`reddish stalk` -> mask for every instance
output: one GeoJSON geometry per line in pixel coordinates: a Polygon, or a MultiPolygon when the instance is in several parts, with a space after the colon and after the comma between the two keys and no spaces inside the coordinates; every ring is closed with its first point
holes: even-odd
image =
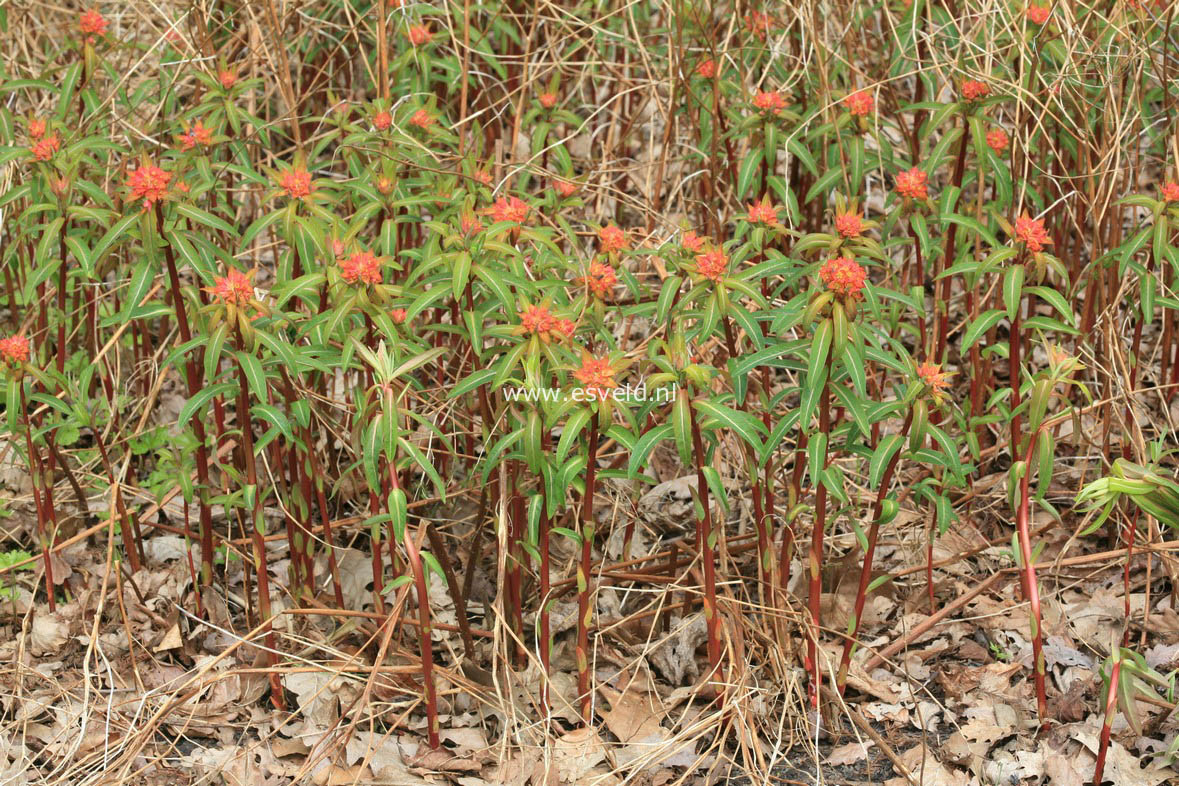
{"type": "MultiPolygon", "coordinates": [[[[809,693],[812,708],[817,710],[819,706],[822,672],[818,650],[818,640],[821,624],[821,570],[826,520],[827,489],[822,477],[811,479],[816,485],[815,515],[810,552],[808,556],[809,589],[808,598],[808,608],[811,619],[811,627],[808,638],[808,657],[811,674],[809,693]]],[[[827,372],[819,402],[820,432],[828,435],[831,427],[829,378],[830,372],[830,357],[827,358],[827,372]]],[[[829,451],[825,443],[821,465],[822,472],[828,467],[829,451]]]]}
{"type": "Polygon", "coordinates": [[[720,638],[716,599],[715,551],[719,529],[714,532],[711,511],[710,497],[704,471],[706,460],[703,444],[695,414],[689,400],[689,419],[696,466],[697,487],[703,515],[698,520],[697,542],[702,554],[704,585],[703,609],[707,628],[707,646],[711,677],[718,682],[722,679],[720,638]]]}
{"type": "Polygon", "coordinates": [[[1029,604],[1029,618],[1033,647],[1034,669],[1038,716],[1043,730],[1047,727],[1048,721],[1045,685],[1045,664],[1043,652],[1042,620],[1038,586],[1032,555],[1031,539],[1029,527],[1029,503],[1030,499],[1029,484],[1033,455],[1038,439],[1045,429],[1042,424],[1032,435],[1024,462],[1024,471],[1020,481],[1020,499],[1017,514],[1017,525],[1022,565],[1021,575],[1025,598],[1029,604]]]}
{"type": "MultiPolygon", "coordinates": [[[[849,625],[848,636],[845,638],[837,680],[837,687],[840,695],[844,694],[853,647],[858,633],[866,599],[866,593],[870,580],[875,550],[877,545],[883,509],[890,485],[904,448],[901,446],[893,455],[883,473],[874,505],[868,539],[868,546],[864,555],[854,608],[849,625]]],[[[912,422],[912,411],[911,409],[899,433],[906,434],[912,422]]]]}
{"type": "Polygon", "coordinates": [[[1093,786],[1101,786],[1103,779],[1103,774],[1111,735],[1112,725],[1115,717],[1117,701],[1117,695],[1121,663],[1120,653],[1115,652],[1112,661],[1111,673],[1106,698],[1103,723],[1095,766],[1093,781],[1093,786]]]}
{"type": "Polygon", "coordinates": [[[592,567],[592,544],[594,532],[593,507],[596,478],[596,456],[598,445],[597,413],[591,415],[588,439],[588,453],[586,469],[585,490],[582,501],[581,518],[581,559],[577,569],[578,609],[577,635],[575,649],[577,663],[579,704],[584,722],[588,725],[592,723],[592,695],[590,683],[588,634],[593,612],[590,602],[590,579],[592,567]]]}

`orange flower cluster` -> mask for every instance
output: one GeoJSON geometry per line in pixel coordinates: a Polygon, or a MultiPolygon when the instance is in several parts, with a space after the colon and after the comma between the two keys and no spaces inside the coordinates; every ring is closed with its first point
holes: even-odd
{"type": "Polygon", "coordinates": [[[154,165],[144,165],[131,172],[126,185],[131,190],[131,199],[142,199],[144,203],[144,210],[148,209],[157,201],[165,198],[172,174],[154,165]]]}
{"type": "Polygon", "coordinates": [[[760,91],[755,96],[753,100],[753,104],[758,110],[775,114],[779,114],[786,108],[787,104],[785,98],[778,91],[760,91]]]}
{"type": "Polygon", "coordinates": [[[759,203],[753,203],[748,205],[748,220],[752,223],[761,223],[771,226],[775,226],[778,222],[777,209],[766,195],[759,203]]]}
{"type": "Polygon", "coordinates": [[[252,300],[254,295],[253,286],[248,275],[231,268],[225,277],[216,278],[211,291],[214,297],[226,305],[244,306],[252,300]]]}
{"type": "Polygon", "coordinates": [[[986,83],[976,80],[968,80],[962,83],[961,93],[964,98],[969,101],[979,100],[990,94],[990,88],[986,83]]]}
{"type": "Polygon", "coordinates": [[[35,159],[41,161],[49,161],[60,149],[60,142],[56,134],[51,134],[40,139],[34,143],[31,149],[32,154],[35,159]]]}
{"type": "Polygon", "coordinates": [[[1009,137],[1003,129],[993,129],[986,134],[986,140],[987,144],[996,154],[1000,154],[1006,149],[1009,144],[1009,137]]]}
{"type": "Polygon", "coordinates": [[[1029,250],[1035,253],[1043,251],[1044,246],[1051,243],[1049,235],[1045,227],[1044,219],[1033,219],[1025,213],[1016,219],[1015,226],[1015,233],[1018,240],[1024,243],[1029,250]]]}
{"type": "Polygon", "coordinates": [[[819,275],[821,280],[827,289],[839,296],[856,299],[862,296],[862,291],[867,279],[866,269],[849,257],[838,257],[827,260],[820,270],[819,275]]]}
{"type": "Polygon", "coordinates": [[[600,398],[606,397],[616,386],[614,369],[612,368],[608,358],[597,358],[587,355],[583,360],[582,367],[574,372],[574,377],[583,385],[584,389],[600,398]]]}
{"type": "Polygon", "coordinates": [[[495,222],[510,222],[523,225],[527,220],[530,212],[530,208],[527,203],[515,196],[497,198],[492,206],[486,210],[485,214],[490,215],[495,222]]]}
{"type": "Polygon", "coordinates": [[[857,237],[861,234],[862,228],[862,218],[859,214],[848,212],[846,213],[836,214],[834,222],[837,233],[845,238],[850,238],[857,237]]]}
{"type": "Polygon", "coordinates": [[[339,262],[339,268],[341,276],[346,283],[355,285],[358,281],[370,285],[380,284],[382,280],[382,260],[370,251],[360,251],[339,262]]]}
{"type": "Polygon", "coordinates": [[[283,173],[279,184],[287,193],[290,198],[295,199],[308,197],[311,193],[311,175],[306,169],[292,169],[283,173]]]}
{"type": "Polygon", "coordinates": [[[871,93],[866,90],[860,90],[849,95],[843,100],[843,104],[848,108],[852,115],[860,117],[866,116],[872,112],[874,107],[874,99],[871,93]]]}
{"type": "Polygon", "coordinates": [[[6,364],[17,365],[27,362],[30,356],[30,345],[28,339],[21,335],[14,335],[0,340],[0,357],[6,364]]]}
{"type": "Polygon", "coordinates": [[[729,259],[721,249],[715,249],[706,253],[701,254],[696,257],[696,264],[698,272],[704,277],[714,282],[719,282],[727,271],[729,259]]]}
{"type": "Polygon", "coordinates": [[[611,224],[600,229],[598,234],[601,250],[605,253],[612,253],[621,251],[629,247],[629,245],[625,231],[615,225],[611,224]]]}
{"type": "Polygon", "coordinates": [[[915,166],[909,170],[898,173],[896,177],[895,188],[898,194],[904,197],[917,200],[922,200],[928,197],[927,183],[928,175],[915,166]]]}
{"type": "Polygon", "coordinates": [[[433,34],[429,26],[425,24],[410,26],[406,35],[411,44],[416,47],[426,45],[432,40],[433,34]]]}
{"type": "Polygon", "coordinates": [[[605,300],[609,298],[618,281],[615,271],[610,265],[600,262],[592,262],[588,274],[581,280],[598,299],[605,300]]]}
{"type": "Polygon", "coordinates": [[[212,130],[204,126],[202,122],[198,120],[196,123],[188,132],[177,137],[181,151],[189,151],[198,145],[205,146],[211,145],[213,141],[213,134],[212,130]]]}

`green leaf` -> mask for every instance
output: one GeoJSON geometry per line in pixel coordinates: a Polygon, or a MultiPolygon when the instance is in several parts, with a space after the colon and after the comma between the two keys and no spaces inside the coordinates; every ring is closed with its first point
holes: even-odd
{"type": "Polygon", "coordinates": [[[174,205],[177,212],[194,222],[216,230],[223,231],[236,238],[239,234],[234,227],[224,220],[202,209],[187,203],[179,202],[174,205]]]}
{"type": "Polygon", "coordinates": [[[882,437],[873,454],[869,468],[869,487],[875,489],[882,481],[884,473],[893,456],[903,446],[907,435],[899,434],[892,434],[882,437]]]}
{"type": "Polygon", "coordinates": [[[985,312],[968,325],[964,333],[961,346],[959,351],[964,353],[994,326],[1006,316],[1005,311],[998,309],[993,309],[985,312]]]}
{"type": "Polygon", "coordinates": [[[751,414],[720,405],[708,400],[696,400],[694,404],[698,412],[717,421],[720,425],[733,431],[745,442],[759,452],[763,449],[760,435],[766,432],[766,428],[761,420],[751,414]]]}
{"type": "Polygon", "coordinates": [[[1008,319],[1014,321],[1021,299],[1025,274],[1024,265],[1015,265],[1008,269],[1004,277],[1003,286],[1003,299],[1008,319]]]}

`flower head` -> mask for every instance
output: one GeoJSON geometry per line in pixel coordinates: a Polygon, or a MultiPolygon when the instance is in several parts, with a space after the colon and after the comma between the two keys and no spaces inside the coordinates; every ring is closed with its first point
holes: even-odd
{"type": "Polygon", "coordinates": [[[768,13],[755,11],[749,14],[746,18],[745,25],[747,30],[757,36],[759,40],[765,41],[768,35],[776,25],[775,21],[768,13]]]}
{"type": "Polygon", "coordinates": [[[226,276],[215,279],[214,285],[210,290],[214,297],[226,305],[245,306],[254,298],[254,291],[250,276],[231,267],[227,272],[226,276]]]}
{"type": "Polygon", "coordinates": [[[463,214],[460,220],[460,232],[465,236],[470,237],[480,232],[483,228],[482,222],[473,214],[468,212],[463,214]]]}
{"type": "Polygon", "coordinates": [[[381,284],[382,280],[382,260],[369,251],[360,251],[339,262],[339,268],[341,276],[346,283],[354,285],[360,282],[369,285],[381,284]]]}
{"type": "Polygon", "coordinates": [[[760,111],[775,114],[779,114],[786,108],[787,104],[783,95],[776,91],[759,91],[755,96],[753,100],[753,105],[760,111]]]}
{"type": "Polygon", "coordinates": [[[917,376],[929,389],[930,394],[936,401],[940,401],[946,397],[946,391],[949,386],[949,374],[941,370],[940,365],[929,363],[922,363],[917,368],[917,376]]]}
{"type": "Polygon", "coordinates": [[[710,58],[698,62],[695,72],[700,76],[706,79],[711,79],[716,76],[718,69],[716,61],[710,58]]]}
{"type": "Polygon", "coordinates": [[[1033,219],[1025,212],[1015,220],[1015,234],[1017,239],[1026,245],[1027,249],[1035,253],[1041,252],[1046,245],[1052,242],[1045,227],[1044,219],[1033,219]]]}
{"type": "Polygon", "coordinates": [[[219,70],[217,77],[218,81],[224,90],[229,90],[236,83],[237,79],[236,73],[230,70],[219,70]]]}
{"type": "Polygon", "coordinates": [[[45,162],[51,160],[54,155],[60,150],[60,142],[56,134],[51,134],[40,139],[34,143],[31,149],[32,155],[36,160],[45,162]]]}
{"type": "Polygon", "coordinates": [[[848,109],[853,116],[864,117],[871,113],[874,107],[874,99],[871,93],[866,90],[861,90],[852,93],[843,99],[843,103],[848,109]]]}
{"type": "Polygon", "coordinates": [[[747,220],[751,223],[762,223],[772,227],[778,224],[778,218],[776,206],[772,203],[767,194],[760,202],[752,203],[747,206],[748,210],[747,220]]]}
{"type": "Polygon", "coordinates": [[[558,319],[553,329],[564,338],[572,338],[576,332],[577,326],[577,322],[571,319],[558,319]]]}
{"type": "Polygon", "coordinates": [[[96,37],[106,35],[108,22],[97,9],[92,8],[80,15],[79,22],[79,28],[82,33],[87,36],[89,42],[93,43],[96,37]]]}
{"type": "Polygon", "coordinates": [[[1025,11],[1026,17],[1032,22],[1038,25],[1044,25],[1048,20],[1051,14],[1051,6],[1038,6],[1034,4],[1029,4],[1025,11]]]}
{"type": "Polygon", "coordinates": [[[428,24],[411,25],[406,34],[409,41],[414,47],[426,45],[432,40],[433,34],[428,24]]]}
{"type": "Polygon", "coordinates": [[[997,155],[1002,153],[1006,149],[1009,144],[1009,139],[1007,134],[1003,129],[997,128],[990,131],[986,134],[986,143],[997,155]]]}
{"type": "Polygon", "coordinates": [[[1174,181],[1169,181],[1161,187],[1161,194],[1165,202],[1179,202],[1179,184],[1174,181]]]}
{"type": "Polygon", "coordinates": [[[130,173],[126,185],[131,190],[131,199],[142,199],[144,211],[148,209],[157,201],[165,198],[172,174],[156,166],[148,164],[139,167],[130,173]]]}
{"type": "Polygon", "coordinates": [[[719,282],[727,271],[729,259],[720,248],[700,254],[696,258],[696,267],[700,275],[714,282],[719,282]]]}
{"type": "Polygon", "coordinates": [[[539,95],[538,99],[543,108],[547,109],[551,109],[556,105],[558,98],[557,94],[553,92],[544,92],[539,95]]]}
{"type": "Polygon", "coordinates": [[[836,215],[834,221],[836,230],[838,234],[845,238],[850,238],[857,237],[861,234],[862,228],[862,217],[858,214],[850,211],[845,213],[840,213],[836,215]]]}
{"type": "Polygon", "coordinates": [[[403,308],[395,308],[390,312],[390,316],[395,324],[403,324],[407,318],[407,310],[403,308]]]}
{"type": "Polygon", "coordinates": [[[47,132],[47,124],[45,120],[38,118],[31,118],[28,123],[28,134],[31,139],[36,140],[42,137],[47,132]]]}
{"type": "Polygon", "coordinates": [[[928,175],[916,167],[898,173],[895,182],[895,190],[903,197],[916,200],[922,200],[928,197],[927,183],[928,175]]]}
{"type": "Polygon", "coordinates": [[[213,142],[213,134],[212,129],[205,127],[199,119],[196,123],[188,132],[177,137],[181,151],[187,151],[192,149],[198,145],[205,146],[210,146],[213,142]]]}
{"type": "Polygon", "coordinates": [[[283,173],[279,183],[280,187],[287,192],[288,196],[293,199],[307,198],[312,192],[311,175],[306,169],[294,168],[283,173]]]}
{"type": "Polygon", "coordinates": [[[382,110],[376,113],[373,118],[373,125],[376,130],[381,131],[387,130],[392,124],[392,115],[387,111],[382,110]]]}
{"type": "Polygon", "coordinates": [[[821,280],[828,290],[839,296],[854,299],[860,298],[867,279],[867,272],[864,268],[848,256],[828,259],[821,268],[819,274],[821,280]]]}
{"type": "Polygon", "coordinates": [[[986,83],[976,80],[967,80],[962,83],[961,90],[962,97],[969,101],[973,101],[981,99],[990,94],[990,88],[986,83]]]}
{"type": "Polygon", "coordinates": [[[492,185],[492,176],[490,172],[485,170],[480,170],[475,172],[472,176],[474,180],[483,185],[489,187],[492,185]]]}
{"type": "Polygon", "coordinates": [[[626,249],[629,245],[625,231],[613,224],[610,224],[601,228],[598,233],[601,250],[605,253],[614,253],[626,249]]]}
{"type": "Polygon", "coordinates": [[[434,124],[435,118],[425,109],[418,109],[410,118],[409,123],[412,125],[422,129],[427,129],[434,124]]]}
{"type": "Polygon", "coordinates": [[[534,334],[543,334],[557,327],[558,321],[545,306],[527,306],[520,314],[521,325],[525,333],[534,334]]]}
{"type": "Polygon", "coordinates": [[[0,360],[9,365],[17,366],[27,362],[30,356],[30,344],[28,338],[19,334],[0,339],[0,360]]]}
{"type": "Polygon", "coordinates": [[[608,300],[618,280],[614,269],[608,264],[601,262],[592,262],[588,274],[579,280],[586,285],[594,296],[601,300],[608,300]]]}
{"type": "Polygon", "coordinates": [[[559,179],[554,179],[552,185],[561,197],[568,198],[577,192],[579,186],[575,183],[559,179]]]}
{"type": "Polygon", "coordinates": [[[706,242],[705,238],[701,237],[694,231],[689,230],[682,235],[681,244],[684,249],[693,253],[698,253],[702,252],[706,242]]]}
{"type": "Polygon", "coordinates": [[[598,398],[605,398],[616,387],[615,373],[608,358],[596,358],[589,355],[584,355],[580,369],[574,371],[574,376],[587,392],[598,398]]]}
{"type": "Polygon", "coordinates": [[[518,197],[510,196],[497,198],[492,206],[483,212],[492,217],[495,222],[510,222],[523,225],[527,220],[530,212],[530,206],[518,197]]]}

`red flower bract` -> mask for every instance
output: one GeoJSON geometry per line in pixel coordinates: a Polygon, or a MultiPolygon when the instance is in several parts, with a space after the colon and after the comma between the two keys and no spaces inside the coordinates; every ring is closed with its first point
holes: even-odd
{"type": "Polygon", "coordinates": [[[28,133],[31,139],[36,140],[43,136],[47,130],[47,124],[45,120],[37,118],[31,118],[28,123],[28,133]]]}
{"type": "Polygon", "coordinates": [[[202,122],[198,120],[189,132],[183,134],[178,137],[179,146],[182,151],[187,151],[193,149],[196,145],[207,146],[211,145],[213,141],[213,134],[212,130],[204,126],[202,122]]]}
{"type": "Polygon", "coordinates": [[[373,116],[373,126],[379,131],[387,130],[392,125],[392,117],[390,113],[386,111],[380,111],[373,116]]]}
{"type": "Polygon", "coordinates": [[[525,223],[529,217],[530,208],[527,203],[515,196],[497,198],[492,206],[485,211],[496,222],[504,221],[519,224],[525,223]]]}
{"type": "Polygon", "coordinates": [[[1045,227],[1043,219],[1034,219],[1024,213],[1015,221],[1015,233],[1018,240],[1026,245],[1027,249],[1035,253],[1041,252],[1045,245],[1052,243],[1045,227]]]}
{"type": "Polygon", "coordinates": [[[681,245],[686,250],[695,253],[701,253],[705,245],[705,238],[701,237],[694,231],[686,231],[681,238],[681,245]]]}
{"type": "Polygon", "coordinates": [[[867,279],[867,273],[864,267],[847,257],[838,257],[827,260],[821,268],[819,272],[820,279],[829,290],[839,296],[857,299],[862,296],[862,291],[867,279]]]}
{"type": "Polygon", "coordinates": [[[415,126],[422,129],[428,129],[435,122],[435,118],[425,109],[419,109],[411,116],[409,121],[411,125],[415,126]]]}
{"type": "Polygon", "coordinates": [[[761,91],[756,94],[753,100],[753,104],[758,110],[775,114],[779,114],[787,105],[784,97],[778,91],[761,91]]]}
{"type": "Polygon", "coordinates": [[[390,311],[390,316],[395,324],[403,324],[407,318],[407,310],[403,308],[397,308],[390,311]]]}
{"type": "Polygon", "coordinates": [[[0,359],[7,364],[18,365],[27,362],[30,356],[30,344],[27,338],[21,335],[13,335],[0,340],[0,359]]]}
{"type": "Polygon", "coordinates": [[[719,282],[727,271],[729,258],[719,249],[713,250],[696,256],[697,271],[704,277],[714,282],[719,282]]]}
{"type": "Polygon", "coordinates": [[[140,167],[131,172],[126,184],[130,190],[132,199],[144,199],[144,210],[148,209],[157,201],[165,198],[172,174],[156,166],[148,164],[140,167]]]}
{"type": "Polygon", "coordinates": [[[933,397],[939,400],[945,397],[945,391],[949,385],[948,377],[947,373],[942,371],[939,365],[930,363],[921,363],[917,369],[917,374],[923,383],[928,386],[933,397]]]}
{"type": "Polygon", "coordinates": [[[340,273],[345,282],[352,284],[360,282],[370,285],[379,284],[382,280],[382,260],[369,251],[360,251],[339,262],[340,273]]]}
{"type": "Polygon", "coordinates": [[[1169,181],[1161,187],[1161,194],[1165,202],[1179,202],[1179,184],[1173,181],[1169,181]]]}
{"type": "Polygon", "coordinates": [[[282,174],[279,184],[281,188],[285,190],[290,198],[295,199],[308,197],[312,190],[310,173],[304,169],[291,169],[282,174]]]}
{"type": "Polygon", "coordinates": [[[866,90],[861,90],[848,95],[842,102],[848,109],[852,115],[862,117],[871,113],[874,107],[874,99],[871,93],[866,90]]]}
{"type": "Polygon", "coordinates": [[[969,101],[979,100],[990,94],[990,88],[986,83],[976,80],[968,80],[962,83],[961,93],[964,98],[969,101]]]}
{"type": "Polygon", "coordinates": [[[861,234],[862,228],[862,220],[861,216],[855,213],[848,212],[835,215],[834,221],[836,230],[838,234],[845,238],[850,238],[857,237],[861,234]]]}
{"type": "Polygon", "coordinates": [[[1038,25],[1044,25],[1048,20],[1051,14],[1051,8],[1048,6],[1037,6],[1033,4],[1027,7],[1025,14],[1029,20],[1038,25]]]}
{"type": "Polygon", "coordinates": [[[912,199],[926,199],[928,195],[927,185],[928,175],[916,167],[898,173],[896,177],[895,186],[897,193],[904,197],[912,199]]]}
{"type": "Polygon", "coordinates": [[[601,228],[598,233],[601,250],[605,253],[614,253],[625,249],[629,246],[625,231],[615,225],[611,224],[601,228]]]}
{"type": "Polygon", "coordinates": [[[226,277],[216,278],[211,291],[215,298],[227,305],[244,306],[250,302],[254,296],[253,286],[248,275],[232,268],[227,271],[226,277]]]}
{"type": "Polygon", "coordinates": [[[602,262],[593,262],[587,275],[581,280],[598,299],[605,300],[609,298],[617,282],[617,277],[613,268],[609,265],[602,262]]]}
{"type": "Polygon", "coordinates": [[[771,226],[775,226],[778,222],[777,210],[767,195],[760,202],[754,203],[748,205],[748,221],[752,223],[762,223],[771,226]]]}
{"type": "Polygon", "coordinates": [[[706,59],[697,64],[695,71],[698,75],[707,79],[711,79],[715,77],[718,69],[716,61],[712,59],[706,59]]]}
{"type": "Polygon", "coordinates": [[[986,134],[986,141],[988,146],[997,154],[1002,153],[1009,144],[1009,137],[1003,129],[993,129],[986,134]]]}
{"type": "Polygon", "coordinates": [[[574,183],[557,179],[553,179],[553,188],[564,198],[568,198],[578,191],[578,185],[574,183]]]}
{"type": "Polygon", "coordinates": [[[428,25],[422,24],[410,26],[406,35],[412,45],[417,46],[421,46],[429,43],[432,39],[433,35],[428,25]]]}
{"type": "Polygon", "coordinates": [[[228,90],[235,84],[237,77],[234,72],[227,70],[223,70],[218,72],[217,78],[223,89],[228,90]]]}
{"type": "Polygon", "coordinates": [[[33,144],[31,151],[34,158],[40,161],[49,161],[60,149],[60,142],[56,134],[51,134],[42,138],[33,144]]]}
{"type": "Polygon", "coordinates": [[[520,315],[521,325],[527,333],[538,334],[544,333],[555,328],[559,322],[544,306],[528,306],[520,315]]]}
{"type": "Polygon", "coordinates": [[[588,355],[583,358],[582,367],[574,372],[574,377],[582,384],[584,389],[598,398],[605,398],[616,386],[613,369],[608,358],[596,358],[588,355]]]}
{"type": "Polygon", "coordinates": [[[558,97],[556,93],[546,92],[539,95],[538,99],[543,108],[549,109],[553,108],[557,103],[558,97]]]}
{"type": "Polygon", "coordinates": [[[82,33],[88,36],[90,41],[93,41],[95,36],[101,36],[106,34],[107,30],[108,22],[97,9],[91,9],[81,14],[79,21],[79,27],[82,33]]]}

